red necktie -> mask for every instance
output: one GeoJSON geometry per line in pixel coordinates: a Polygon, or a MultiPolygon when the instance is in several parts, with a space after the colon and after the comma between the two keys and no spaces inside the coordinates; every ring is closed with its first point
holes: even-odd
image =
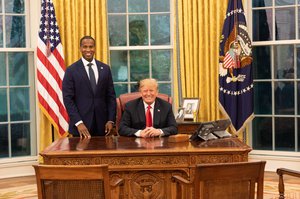
{"type": "Polygon", "coordinates": [[[146,113],[146,127],[152,127],[152,119],[151,110],[150,112],[151,107],[152,106],[148,105],[146,113]]]}

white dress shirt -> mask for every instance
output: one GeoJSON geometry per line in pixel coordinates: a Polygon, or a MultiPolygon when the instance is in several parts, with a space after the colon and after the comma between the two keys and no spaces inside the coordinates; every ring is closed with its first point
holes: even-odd
{"type": "MultiPolygon", "coordinates": [[[[151,111],[152,122],[152,126],[154,123],[154,111],[155,101],[149,106],[151,106],[150,113],[151,111]]],[[[143,101],[144,105],[145,115],[146,113],[148,108],[148,104],[143,101]]],[[[135,134],[135,136],[140,137],[141,137],[140,135],[142,130],[138,130],[135,134]]],[[[161,133],[161,137],[163,135],[163,131],[160,129],[159,129],[161,133]]]]}
{"type": "Polygon", "coordinates": [[[90,62],[89,62],[83,58],[81,58],[83,63],[85,67],[85,69],[89,78],[90,78],[89,75],[89,68],[88,63],[92,63],[92,66],[91,66],[94,72],[96,81],[96,85],[98,83],[99,75],[98,70],[95,59],[94,59],[90,62]]]}

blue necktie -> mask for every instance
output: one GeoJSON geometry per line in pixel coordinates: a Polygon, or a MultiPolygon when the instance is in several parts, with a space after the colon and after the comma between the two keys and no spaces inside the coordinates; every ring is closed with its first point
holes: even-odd
{"type": "Polygon", "coordinates": [[[89,68],[89,74],[91,86],[94,93],[96,92],[96,81],[94,72],[91,66],[94,65],[92,63],[88,63],[87,65],[89,68]]]}

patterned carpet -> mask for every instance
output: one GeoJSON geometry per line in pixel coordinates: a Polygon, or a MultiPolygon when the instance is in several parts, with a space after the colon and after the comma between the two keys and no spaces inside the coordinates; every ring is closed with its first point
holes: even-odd
{"type": "MultiPolygon", "coordinates": [[[[32,185],[28,185],[15,187],[11,188],[0,188],[0,199],[37,199],[37,191],[36,186],[37,185],[33,184],[32,185]]],[[[278,184],[279,183],[275,182],[266,181],[265,183],[264,192],[264,199],[278,199],[278,184]]],[[[300,199],[300,186],[297,184],[288,184],[288,182],[285,186],[286,199],[300,199]]]]}

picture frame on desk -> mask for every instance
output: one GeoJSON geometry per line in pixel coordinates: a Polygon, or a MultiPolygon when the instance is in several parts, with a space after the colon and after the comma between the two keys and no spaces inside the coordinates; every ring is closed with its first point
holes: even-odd
{"type": "Polygon", "coordinates": [[[183,122],[184,120],[185,112],[185,108],[181,107],[179,107],[177,113],[176,117],[175,118],[177,122],[183,122]]]}
{"type": "Polygon", "coordinates": [[[198,112],[200,103],[200,99],[198,98],[183,98],[183,103],[182,107],[183,107],[185,111],[184,112],[184,120],[191,120],[196,121],[197,119],[198,112]]]}

